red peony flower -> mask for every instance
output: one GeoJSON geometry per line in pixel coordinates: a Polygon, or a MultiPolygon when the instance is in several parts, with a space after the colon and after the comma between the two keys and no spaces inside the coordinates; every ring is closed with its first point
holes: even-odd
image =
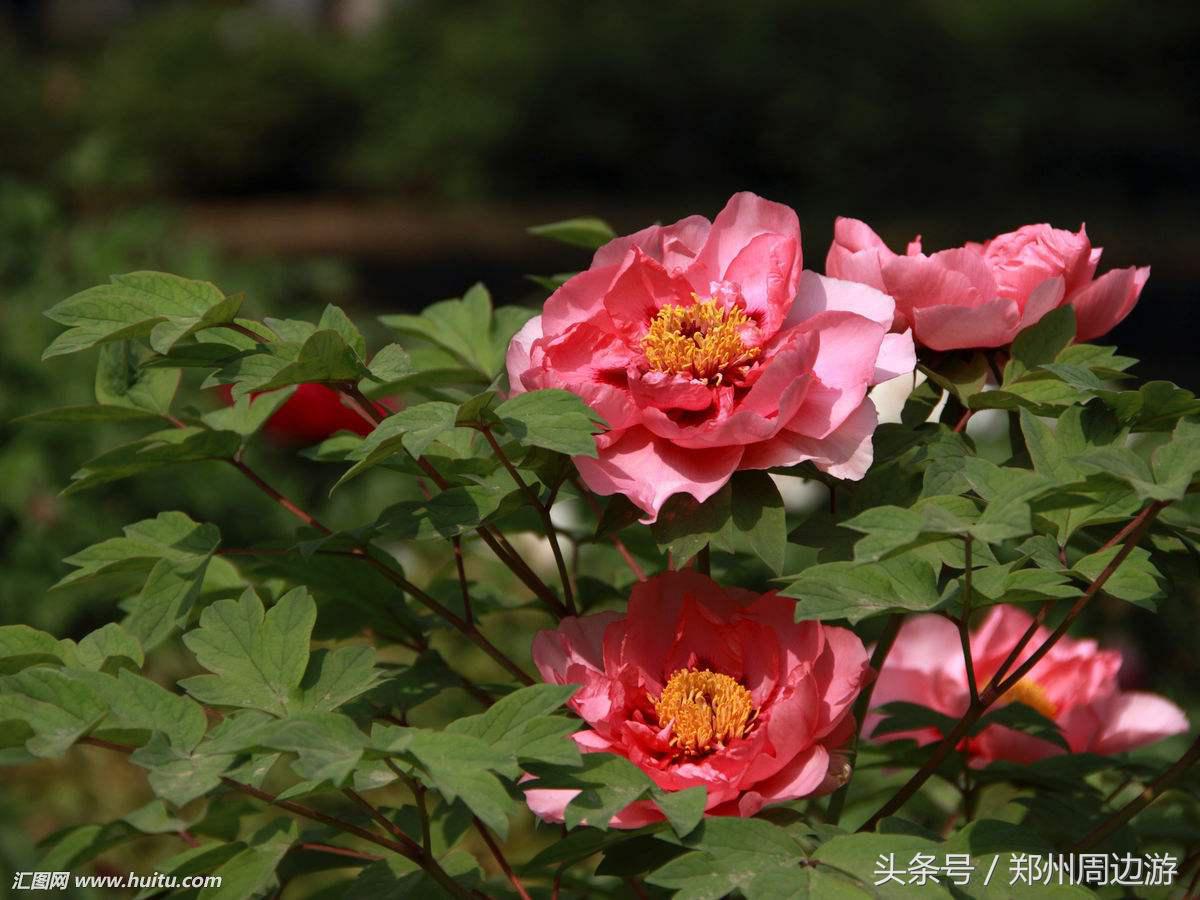
{"type": "MultiPolygon", "coordinates": [[[[1123,659],[1118,651],[1100,650],[1095,641],[1063,637],[1001,701],[1020,701],[1056,722],[1072,752],[1106,754],[1122,752],[1188,730],[1186,715],[1172,702],[1156,694],[1119,691],[1116,678],[1123,659]]],[[[900,700],[915,703],[958,718],[969,705],[969,689],[957,626],[940,615],[919,615],[906,620],[881,670],[872,695],[873,707],[900,700]]],[[[995,606],[969,640],[979,689],[986,685],[1032,622],[1032,617],[1015,606],[995,606]]],[[[994,724],[963,744],[973,766],[981,767],[994,760],[1025,763],[1064,752],[1056,744],[994,724]]],[[[934,728],[878,736],[877,740],[914,739],[922,745],[942,739],[934,728]]],[[[1017,664],[1026,660],[1050,633],[1040,626],[1017,664]]],[[[863,734],[870,735],[881,719],[876,712],[867,716],[863,734]]]]}
{"type": "MultiPolygon", "coordinates": [[[[264,432],[277,443],[288,445],[307,446],[319,443],[339,431],[348,431],[364,436],[375,428],[357,412],[344,404],[340,393],[327,385],[316,383],[306,383],[298,386],[296,390],[269,419],[264,427],[264,432]]],[[[217,391],[225,403],[232,404],[232,385],[221,385],[217,391]]],[[[392,411],[385,404],[376,402],[375,408],[385,416],[392,411]]]]}
{"type": "Polygon", "coordinates": [[[531,320],[513,339],[506,360],[513,392],[560,387],[578,394],[608,422],[611,430],[597,438],[599,459],[575,458],[586,486],[600,494],[623,493],[654,520],[667,497],[682,491],[701,501],[715,493],[736,470],[788,466],[808,460],[838,478],[861,479],[871,461],[876,412],[866,392],[871,385],[911,371],[916,363],[910,335],[888,334],[894,315],[893,299],[873,289],[802,272],[799,222],[793,210],[745,192],[735,195],[712,223],[698,215],[614,240],[597,251],[590,268],[567,281],[547,300],[542,315],[531,320]]]}
{"type": "MultiPolygon", "coordinates": [[[[699,573],[687,570],[663,574],[634,586],[625,615],[613,612],[564,619],[556,630],[539,632],[533,643],[534,662],[547,683],[582,685],[568,705],[591,727],[572,736],[583,752],[609,752],[627,757],[665,791],[706,786],[708,814],[751,816],[767,804],[829,793],[849,778],[849,765],[839,750],[855,731],[851,705],[871,675],[864,646],[851,631],[814,622],[794,622],[794,600],[720,586],[699,573]]],[[[576,791],[532,788],[525,793],[531,809],[544,820],[559,822],[576,791]]],[[[615,815],[613,827],[635,828],[663,817],[650,801],[637,801],[615,815]]]]}
{"type": "Polygon", "coordinates": [[[997,347],[1009,344],[1017,333],[1064,303],[1075,308],[1078,341],[1087,341],[1102,336],[1125,318],[1135,305],[1149,274],[1149,268],[1129,268],[1110,271],[1093,281],[1102,250],[1092,247],[1083,226],[1077,234],[1043,224],[1028,225],[980,244],[973,243],[927,256],[922,252],[919,238],[909,243],[905,256],[892,252],[869,226],[856,219],[838,218],[826,265],[827,274],[873,286],[896,298],[896,330],[911,328],[917,343],[935,350],[997,347]]]}

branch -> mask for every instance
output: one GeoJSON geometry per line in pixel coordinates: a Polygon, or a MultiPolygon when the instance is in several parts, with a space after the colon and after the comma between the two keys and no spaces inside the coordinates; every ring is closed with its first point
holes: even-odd
{"type": "Polygon", "coordinates": [[[501,849],[496,843],[484,823],[477,817],[473,817],[473,824],[490,851],[493,857],[516,891],[521,900],[531,900],[530,896],[506,859],[501,849]]]}
{"type": "MultiPolygon", "coordinates": [[[[524,684],[533,684],[534,680],[485,637],[474,623],[469,623],[406,579],[403,575],[381,562],[369,552],[369,547],[361,546],[349,551],[337,551],[344,554],[365,560],[389,579],[459,631],[507,671],[524,684]]],[[[333,531],[271,486],[241,460],[231,459],[231,463],[265,493],[304,523],[329,536],[333,531]]]]}
{"type": "MultiPolygon", "coordinates": [[[[556,596],[550,589],[525,562],[502,534],[487,525],[479,525],[475,531],[496,556],[544,603],[560,618],[568,612],[556,596]]],[[[412,457],[416,463],[434,482],[440,490],[446,491],[452,486],[425,457],[412,457]]]]}
{"type": "MultiPolygon", "coordinates": [[[[647,576],[632,554],[616,534],[612,534],[608,537],[617,551],[638,581],[645,581],[647,576]]],[[[571,478],[572,484],[588,504],[599,523],[602,516],[602,512],[597,501],[591,492],[584,488],[577,478],[571,478]]]]}
{"type": "Polygon", "coordinates": [[[970,700],[973,705],[979,702],[979,694],[970,644],[969,623],[971,613],[972,593],[972,553],[973,539],[969,533],[964,539],[964,548],[965,562],[962,612],[957,621],[968,683],[970,700]]]}
{"type": "MultiPolygon", "coordinates": [[[[902,613],[892,613],[872,653],[869,665],[874,674],[871,681],[862,689],[852,711],[856,721],[855,733],[851,741],[851,749],[856,751],[865,719],[870,708],[870,704],[878,674],[881,670],[894,643],[904,618],[902,613]]],[[[827,817],[832,824],[836,825],[840,819],[848,793],[850,779],[841,785],[831,798],[827,812],[827,817]]]]}
{"type": "Polygon", "coordinates": [[[574,596],[566,564],[548,508],[523,478],[503,450],[489,427],[483,424],[479,429],[497,457],[542,520],[544,530],[549,541],[555,560],[563,590],[566,610],[571,614],[575,614],[574,596]]]}
{"type": "MultiPolygon", "coordinates": [[[[925,762],[901,788],[860,827],[858,831],[873,831],[881,819],[893,814],[905,804],[939,767],[941,763],[966,735],[987,709],[1024,677],[1061,638],[1079,615],[1133,550],[1167,502],[1156,501],[1142,510],[1135,519],[1120,550],[1075,603],[1062,622],[1032,654],[1007,677],[1002,680],[995,676],[975,702],[971,704],[953,729],[936,745],[925,762]]],[[[1014,660],[1019,650],[1010,655],[1014,660]]]]}
{"type": "Polygon", "coordinates": [[[1087,834],[1071,848],[1076,851],[1086,850],[1102,842],[1137,814],[1152,803],[1193,765],[1200,760],[1200,737],[1198,737],[1180,759],[1163,772],[1134,799],[1087,834]]]}
{"type": "MultiPolygon", "coordinates": [[[[382,837],[355,824],[324,813],[319,810],[286,800],[277,800],[273,795],[247,784],[222,776],[221,780],[227,787],[306,819],[324,824],[400,854],[415,862],[419,862],[408,845],[382,837]]],[[[133,754],[134,747],[92,737],[83,737],[76,743],[93,746],[128,755],[133,754]]],[[[419,851],[415,844],[408,838],[408,843],[419,851]]]]}

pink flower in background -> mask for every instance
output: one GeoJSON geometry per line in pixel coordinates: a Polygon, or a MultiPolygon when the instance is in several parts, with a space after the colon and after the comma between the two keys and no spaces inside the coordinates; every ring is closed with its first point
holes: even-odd
{"type": "MultiPolygon", "coordinates": [[[[568,705],[591,727],[572,735],[582,751],[619,753],[640,767],[660,788],[673,791],[700,785],[706,787],[708,814],[752,816],[766,804],[831,792],[850,776],[847,761],[838,751],[855,731],[850,707],[871,674],[864,645],[851,631],[814,622],[794,622],[794,600],[721,587],[700,573],[687,570],[663,574],[634,586],[626,614],[607,612],[563,620],[556,630],[539,632],[533,643],[533,660],[547,683],[582,685],[568,705]]],[[[528,788],[526,794],[531,809],[544,820],[562,822],[565,808],[578,790],[528,788]]],[[[637,801],[617,814],[610,825],[633,829],[664,817],[650,801],[637,801]]]]}
{"type": "MultiPolygon", "coordinates": [[[[1100,650],[1095,641],[1063,637],[1000,702],[1021,701],[1057,723],[1072,752],[1106,754],[1122,752],[1188,730],[1188,719],[1176,705],[1157,694],[1119,691],[1116,678],[1122,659],[1118,651],[1100,650]]],[[[919,615],[906,620],[881,670],[872,695],[873,708],[895,701],[915,703],[958,718],[968,709],[969,691],[957,627],[943,616],[919,615]]],[[[996,606],[971,636],[970,644],[980,690],[987,683],[1033,621],[1027,613],[1013,606],[996,606]]],[[[965,743],[972,765],[981,766],[996,760],[1023,763],[1064,752],[1058,745],[994,724],[965,743]]],[[[941,735],[933,728],[878,736],[876,740],[914,739],[923,745],[941,739],[941,735]]],[[[1050,633],[1040,626],[1017,663],[1025,661],[1050,633]]],[[[866,719],[864,734],[871,734],[882,717],[872,712],[866,719]]]]}
{"type": "MultiPolygon", "coordinates": [[[[340,431],[348,431],[365,437],[375,427],[361,415],[342,403],[341,395],[332,387],[318,383],[305,383],[297,386],[296,390],[268,420],[264,428],[265,433],[275,442],[284,445],[309,446],[320,442],[340,431]]],[[[232,385],[222,385],[217,388],[218,395],[227,406],[233,404],[232,385]]],[[[389,415],[396,404],[392,399],[374,402],[375,407],[382,415],[389,415]]]]}
{"type": "Polygon", "coordinates": [[[861,479],[871,461],[876,411],[866,392],[871,385],[911,371],[916,363],[910,334],[889,334],[895,313],[893,299],[870,287],[802,272],[799,222],[793,210],[748,193],[736,194],[712,223],[699,215],[616,239],[598,250],[589,269],[570,279],[549,298],[542,312],[515,335],[506,358],[512,392],[558,387],[578,394],[608,422],[610,430],[597,438],[599,458],[576,457],[579,472],[589,489],[601,494],[623,493],[654,520],[667,497],[682,491],[701,501],[715,493],[736,470],[787,466],[808,460],[838,478],[861,479]]]}
{"type": "Polygon", "coordinates": [[[904,256],[892,252],[869,226],[856,219],[838,218],[826,265],[827,275],[873,286],[896,298],[896,329],[911,328],[917,343],[935,350],[998,347],[1011,343],[1015,335],[1064,303],[1075,307],[1078,341],[1089,341],[1108,332],[1131,312],[1149,275],[1149,268],[1116,269],[1094,278],[1102,249],[1092,247],[1083,227],[1077,234],[1044,224],[1028,225],[985,242],[924,255],[919,238],[909,243],[904,256]]]}

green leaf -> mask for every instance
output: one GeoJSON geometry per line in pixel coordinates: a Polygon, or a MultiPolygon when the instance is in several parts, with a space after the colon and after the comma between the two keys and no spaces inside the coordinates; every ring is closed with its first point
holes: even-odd
{"type": "MultiPolygon", "coordinates": [[[[1161,584],[1162,576],[1151,560],[1150,553],[1142,548],[1136,546],[1104,584],[1104,591],[1119,599],[1151,609],[1156,609],[1155,600],[1163,595],[1161,584]]],[[[1088,581],[1094,581],[1122,549],[1117,545],[1086,556],[1076,562],[1072,569],[1088,581]]]]}
{"type": "Polygon", "coordinates": [[[368,367],[371,379],[377,382],[386,383],[396,382],[414,373],[414,368],[410,355],[398,344],[392,343],[384,346],[373,357],[368,367]]]}
{"type": "Polygon", "coordinates": [[[991,725],[1000,725],[1055,744],[1069,753],[1071,749],[1056,723],[1026,704],[1016,701],[1004,705],[985,714],[972,729],[972,733],[976,733],[991,725]]]}
{"type": "Polygon", "coordinates": [[[144,663],[144,653],[138,640],[117,623],[110,623],[84,637],[79,643],[77,649],[79,663],[85,668],[95,671],[113,671],[120,668],[128,668],[139,671],[144,663]]]}
{"type": "Polygon", "coordinates": [[[580,455],[595,458],[597,454],[594,436],[608,426],[579,396],[557,388],[521,393],[496,407],[495,413],[511,436],[523,445],[535,446],[570,455],[580,455]]]}
{"type": "Polygon", "coordinates": [[[115,448],[88,461],[83,468],[73,474],[71,483],[62,493],[67,495],[146,472],[178,464],[231,458],[241,446],[240,437],[232,432],[216,431],[194,427],[185,427],[159,431],[138,441],[115,448]]]}
{"type": "Polygon", "coordinates": [[[421,456],[434,441],[456,428],[457,406],[447,402],[429,402],[410,407],[386,417],[350,455],[357,461],[335,484],[335,489],[365,471],[404,451],[415,457],[421,456]]]}
{"type": "Polygon", "coordinates": [[[221,782],[221,777],[233,764],[235,757],[233,753],[209,753],[203,742],[194,752],[184,751],[171,744],[163,733],[154,733],[146,744],[134,751],[130,758],[132,762],[148,770],[148,781],[157,796],[178,807],[184,805],[216,788],[221,782]]]}
{"type": "Polygon", "coordinates": [[[157,272],[135,272],[112,277],[112,283],[90,288],[63,301],[46,312],[48,318],[70,328],[55,339],[43,354],[43,359],[80,351],[108,341],[149,336],[156,351],[165,353],[183,336],[209,324],[232,319],[240,302],[239,298],[227,298],[212,284],[157,272]]]}
{"type": "Polygon", "coordinates": [[[731,480],[729,494],[730,514],[715,544],[733,552],[745,552],[762,560],[776,575],[783,571],[787,542],[786,513],[782,499],[774,482],[766,472],[736,472],[731,480]]]}
{"type": "Polygon", "coordinates": [[[336,786],[343,785],[359,762],[368,739],[347,716],[330,712],[310,712],[293,715],[277,723],[259,742],[267,748],[298,754],[291,767],[300,777],[316,782],[329,782],[336,786]]]}
{"type": "Polygon", "coordinates": [[[965,405],[973,404],[973,398],[981,396],[990,371],[986,356],[981,352],[974,351],[967,353],[954,353],[941,362],[936,370],[921,368],[935,384],[948,390],[965,405]]]}
{"type": "Polygon", "coordinates": [[[502,753],[510,754],[517,760],[534,760],[568,766],[578,763],[580,755],[577,746],[568,736],[580,728],[576,720],[548,715],[561,707],[579,688],[575,685],[538,684],[523,688],[502,698],[484,713],[455,720],[447,726],[447,732],[474,736],[502,753]]]}
{"type": "Polygon", "coordinates": [[[95,396],[99,404],[137,409],[164,416],[168,414],[180,381],[181,371],[172,369],[142,368],[142,364],[151,354],[140,345],[131,341],[120,341],[103,345],[100,351],[95,380],[95,396]]]}
{"type": "Polygon", "coordinates": [[[111,739],[124,743],[142,743],[153,732],[161,732],[174,748],[188,754],[199,744],[205,733],[207,722],[202,707],[189,698],[173,693],[147,678],[126,670],[122,670],[115,676],[99,672],[81,672],[73,676],[87,685],[108,707],[108,715],[97,727],[97,732],[109,734],[111,739]]]}
{"type": "Polygon", "coordinates": [[[470,735],[391,726],[385,727],[376,726],[372,733],[371,746],[381,753],[398,756],[418,766],[432,786],[450,803],[459,798],[487,825],[503,839],[507,835],[509,814],[515,810],[515,805],[502,784],[493,773],[511,771],[513,757],[470,735]]]}
{"type": "Polygon", "coordinates": [[[528,233],[589,250],[595,250],[617,237],[612,228],[604,220],[594,217],[579,217],[538,226],[529,227],[528,233]]]}
{"type": "Polygon", "coordinates": [[[661,507],[657,520],[651,526],[651,532],[658,547],[668,552],[681,563],[694,556],[706,546],[712,544],[727,526],[732,515],[730,486],[727,484],[701,504],[689,494],[674,494],[661,507]]]}
{"type": "Polygon", "coordinates": [[[474,529],[494,515],[519,510],[526,502],[520,490],[513,485],[507,473],[501,470],[482,483],[459,486],[443,491],[424,501],[404,501],[387,508],[379,517],[374,526],[379,532],[393,538],[422,540],[454,537],[474,529]]]}
{"type": "Polygon", "coordinates": [[[316,615],[316,605],[305,588],[297,588],[284,595],[269,611],[265,611],[256,593],[250,588],[238,600],[226,599],[213,603],[200,615],[200,627],[184,635],[184,643],[204,667],[215,674],[195,676],[181,681],[180,685],[202,703],[258,709],[283,718],[300,702],[300,686],[309,660],[309,642],[316,615]]]}
{"type": "Polygon", "coordinates": [[[96,405],[91,406],[82,405],[56,408],[33,413],[11,420],[12,424],[35,423],[55,423],[78,424],[140,422],[160,422],[164,419],[161,414],[131,407],[96,405]]]}
{"type": "Polygon", "coordinates": [[[299,709],[330,712],[375,687],[379,682],[382,673],[375,667],[375,652],[373,648],[361,646],[347,646],[329,650],[321,649],[312,653],[300,687],[299,709]]]}
{"type": "Polygon", "coordinates": [[[1122,447],[1106,447],[1087,454],[1081,461],[1129,484],[1141,500],[1169,501],[1182,499],[1189,489],[1200,467],[1200,424],[1182,420],[1176,426],[1169,441],[1154,450],[1148,462],[1132,450],[1122,447]]]}
{"type": "Polygon", "coordinates": [[[797,598],[796,619],[846,619],[853,624],[873,616],[898,611],[926,612],[937,608],[941,599],[933,566],[916,556],[907,553],[870,565],[857,562],[836,562],[816,565],[805,570],[781,592],[785,596],[797,598]]]}
{"type": "Polygon", "coordinates": [[[346,345],[356,354],[359,359],[366,360],[366,344],[365,339],[357,327],[340,307],[330,303],[325,309],[317,325],[317,330],[331,330],[340,335],[346,345]]]}
{"type": "Polygon", "coordinates": [[[1013,341],[1010,359],[1004,370],[1004,387],[1021,378],[1028,372],[1048,363],[1053,363],[1060,352],[1074,341],[1076,330],[1074,308],[1068,304],[1061,306],[1045,315],[1034,325],[1021,331],[1013,341]]]}
{"type": "Polygon", "coordinates": [[[23,624],[0,626],[0,675],[12,674],[31,666],[47,664],[55,665],[70,664],[76,660],[75,649],[70,642],[60,641],[49,634],[23,624]]]}
{"type": "Polygon", "coordinates": [[[794,888],[803,878],[800,867],[804,860],[802,849],[783,828],[760,819],[712,817],[705,820],[699,829],[683,842],[691,851],[669,861],[646,878],[649,883],[679,892],[673,896],[687,900],[718,900],[736,889],[748,897],[777,896],[766,892],[765,882],[756,890],[755,881],[773,879],[779,874],[790,876],[794,888]]]}
{"type": "Polygon", "coordinates": [[[878,736],[925,729],[933,729],[942,735],[950,733],[957,723],[956,718],[918,704],[904,701],[893,701],[878,707],[876,711],[882,713],[883,717],[872,733],[878,736]]]}
{"type": "Polygon", "coordinates": [[[347,344],[342,334],[334,329],[315,330],[302,344],[294,360],[283,364],[272,374],[260,381],[253,380],[241,380],[240,389],[235,389],[235,396],[247,389],[258,391],[268,391],[288,386],[313,382],[355,382],[369,375],[369,371],[351,346],[347,344]]]}
{"type": "Polygon", "coordinates": [[[57,593],[117,596],[140,591],[132,606],[132,612],[123,627],[147,650],[153,648],[183,624],[201,587],[220,538],[218,530],[212,525],[198,524],[181,512],[163,512],[156,517],[125,527],[123,537],[106,540],[69,557],[64,561],[78,568],[59,581],[51,590],[57,593]]]}
{"type": "Polygon", "coordinates": [[[260,393],[253,395],[245,394],[235,400],[232,404],[210,412],[202,416],[202,421],[211,428],[218,431],[233,432],[245,438],[253,435],[261,429],[275,412],[279,410],[291,397],[295,391],[295,386],[274,391],[260,393]]]}
{"type": "Polygon", "coordinates": [[[25,749],[35,756],[49,758],[60,756],[99,722],[107,711],[102,699],[87,685],[64,670],[44,667],[31,667],[12,675],[0,677],[0,723],[10,723],[1,732],[15,722],[24,723],[32,734],[24,742],[25,749]]]}
{"type": "Polygon", "coordinates": [[[199,900],[238,900],[261,895],[277,883],[275,871],[284,856],[299,839],[299,828],[295,822],[287,818],[279,818],[258,830],[248,841],[246,847],[223,864],[213,873],[221,877],[221,885],[204,887],[198,895],[199,900]]]}
{"type": "Polygon", "coordinates": [[[667,818],[674,832],[682,838],[693,831],[702,818],[707,794],[703,788],[692,788],[676,792],[663,791],[637,766],[622,756],[598,752],[582,754],[580,766],[570,767],[536,764],[529,766],[537,781],[523,783],[524,788],[557,788],[579,790],[578,794],[565,808],[565,825],[571,829],[583,823],[602,830],[607,829],[613,816],[630,804],[642,799],[652,799],[667,818]]]}
{"type": "Polygon", "coordinates": [[[493,314],[491,298],[483,284],[476,284],[460,299],[445,300],[428,306],[418,315],[390,315],[379,318],[382,323],[396,330],[432,342],[449,353],[458,361],[489,382],[497,375],[503,363],[508,344],[512,336],[535,311],[516,307],[504,307],[493,314]]]}

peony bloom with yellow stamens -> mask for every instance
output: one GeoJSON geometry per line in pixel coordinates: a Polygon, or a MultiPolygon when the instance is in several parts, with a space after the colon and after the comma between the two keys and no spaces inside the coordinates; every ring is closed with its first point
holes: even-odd
{"type": "Polygon", "coordinates": [[[896,311],[893,299],[875,288],[802,271],[799,221],[793,209],[748,193],[736,194],[712,222],[698,215],[614,240],[597,251],[590,268],[567,281],[547,301],[542,312],[515,335],[507,353],[507,371],[513,393],[554,387],[575,392],[607,421],[611,429],[597,437],[598,458],[576,457],[581,479],[597,494],[624,494],[653,520],[670,495],[686,492],[701,502],[721,488],[736,470],[791,466],[807,460],[837,478],[861,479],[871,462],[876,411],[866,392],[873,384],[913,371],[915,359],[911,334],[890,332],[896,311]]]}
{"type": "MultiPolygon", "coordinates": [[[[1056,723],[1073,753],[1115,754],[1188,730],[1188,719],[1174,703],[1156,694],[1120,691],[1117,678],[1122,660],[1119,652],[1100,649],[1095,641],[1064,637],[997,702],[1021,702],[1056,723]]],[[[915,703],[957,718],[968,709],[969,689],[957,626],[941,615],[920,615],[906,620],[879,674],[872,696],[873,708],[895,701],[915,703]]],[[[996,606],[969,638],[978,685],[987,685],[1034,620],[1029,614],[1015,606],[996,606]]],[[[1023,763],[1064,752],[1059,745],[1002,726],[990,725],[962,745],[974,767],[998,760],[1023,763]]],[[[880,735],[876,740],[914,739],[923,745],[942,738],[934,728],[880,735]]],[[[1047,628],[1039,627],[1018,662],[1023,662],[1049,635],[1047,628]]],[[[879,721],[879,714],[868,714],[863,732],[870,735],[879,721]]]]}
{"type": "MultiPolygon", "coordinates": [[[[862,642],[849,630],[794,620],[794,600],[723,587],[691,570],[665,573],[633,587],[626,614],[610,612],[563,620],[557,629],[537,634],[532,657],[546,682],[582,685],[569,704],[589,726],[572,736],[583,752],[608,752],[626,756],[666,791],[701,786],[706,788],[708,814],[752,816],[765,805],[831,792],[849,777],[849,765],[841,750],[855,729],[850,707],[871,674],[862,642]]],[[[527,788],[527,800],[534,813],[548,821],[561,821],[575,790],[527,788]]],[[[637,801],[616,814],[610,825],[634,829],[663,817],[650,801],[637,801]]]]}

